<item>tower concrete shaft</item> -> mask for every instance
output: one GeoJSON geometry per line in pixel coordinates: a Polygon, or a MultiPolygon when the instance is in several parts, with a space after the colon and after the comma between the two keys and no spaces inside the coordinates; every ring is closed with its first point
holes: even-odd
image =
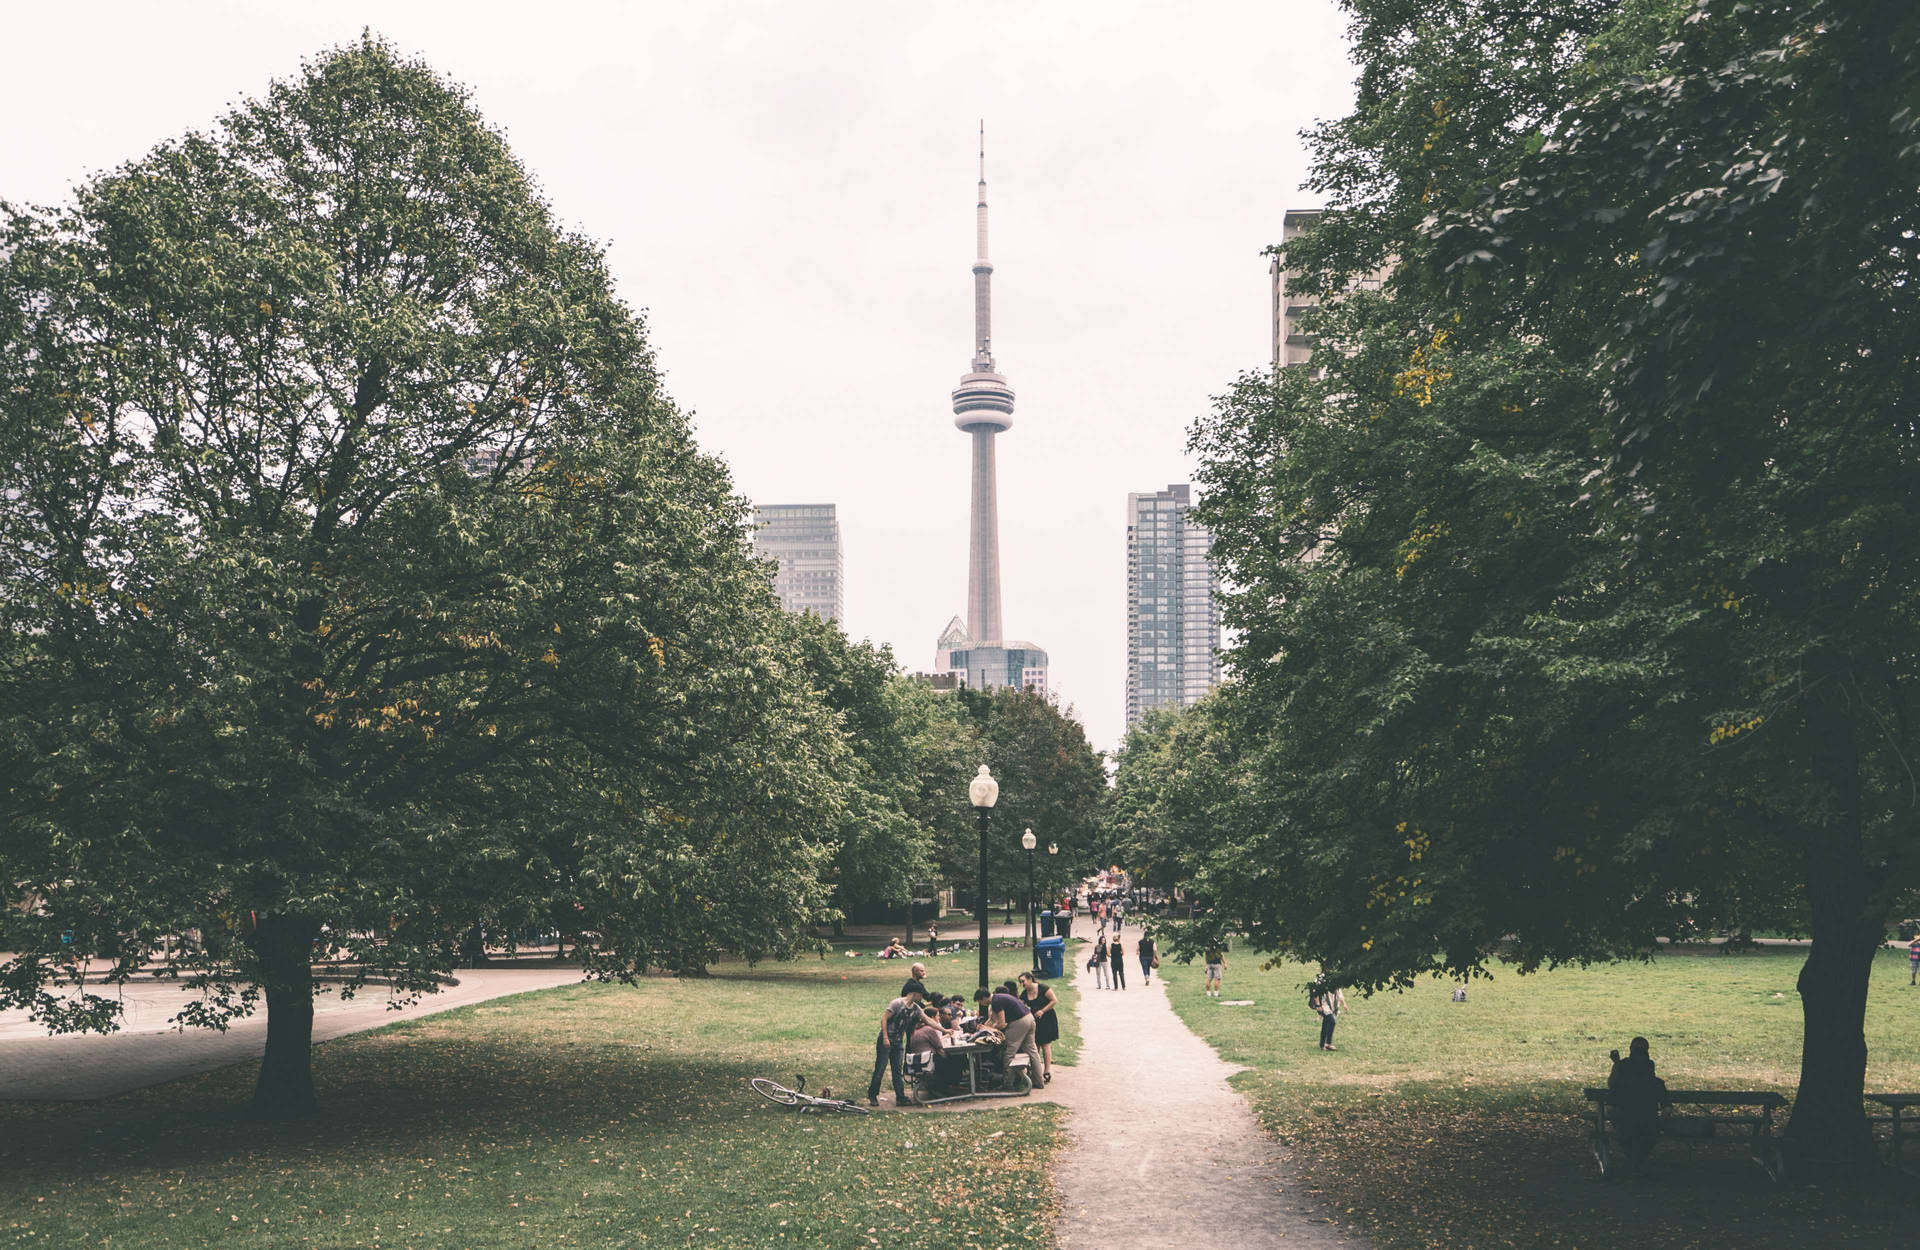
{"type": "Polygon", "coordinates": [[[956,426],[972,436],[972,464],[969,556],[968,629],[974,643],[999,642],[1004,638],[1001,607],[997,512],[997,492],[994,436],[1010,427],[1014,396],[1004,377],[995,370],[991,348],[990,280],[993,268],[988,257],[986,183],[984,173],[984,128],[982,124],[977,207],[977,253],[974,265],[975,342],[971,366],[952,395],[956,426]]]}

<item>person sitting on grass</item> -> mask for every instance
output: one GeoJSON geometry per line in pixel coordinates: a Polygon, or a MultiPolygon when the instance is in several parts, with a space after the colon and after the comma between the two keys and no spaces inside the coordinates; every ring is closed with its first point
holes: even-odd
{"type": "Polygon", "coordinates": [[[1641,1171],[1658,1137],[1660,1108],[1667,1100],[1667,1089],[1664,1081],[1656,1075],[1647,1038],[1638,1036],[1631,1039],[1628,1058],[1622,1059],[1617,1049],[1609,1052],[1613,1063],[1608,1082],[1614,1130],[1633,1173],[1641,1171]]]}
{"type": "Polygon", "coordinates": [[[899,939],[895,937],[880,953],[879,957],[883,959],[891,959],[905,957],[908,953],[899,939]]]}

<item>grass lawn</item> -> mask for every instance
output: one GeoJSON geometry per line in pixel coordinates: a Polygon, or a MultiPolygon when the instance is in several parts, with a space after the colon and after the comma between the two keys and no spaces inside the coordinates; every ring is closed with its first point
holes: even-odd
{"type": "MultiPolygon", "coordinates": [[[[1743,955],[1668,953],[1653,963],[1519,976],[1507,971],[1471,985],[1467,1003],[1451,1003],[1449,983],[1427,982],[1406,993],[1353,999],[1337,1028],[1335,1053],[1318,1050],[1318,1020],[1305,1005],[1309,967],[1290,963],[1265,972],[1254,954],[1231,954],[1222,999],[1206,998],[1200,964],[1163,967],[1175,1010],[1228,1060],[1250,1068],[1233,1079],[1269,1129],[1290,1145],[1302,1178],[1332,1213],[1372,1234],[1381,1250],[1494,1247],[1776,1248],[1920,1246],[1920,1184],[1892,1177],[1866,1178],[1858,1192],[1825,1195],[1794,1185],[1775,1188],[1732,1140],[1704,1142],[1691,1158],[1684,1142],[1662,1141],[1648,1177],[1616,1185],[1598,1181],[1587,1141],[1581,1086],[1605,1084],[1609,1050],[1645,1034],[1661,1074],[1672,1088],[1774,1089],[1790,1097],[1797,1082],[1802,1018],[1795,982],[1805,952],[1764,949],[1743,955]]],[[[1920,989],[1907,989],[1907,960],[1889,950],[1876,963],[1868,1013],[1869,1091],[1920,1091],[1920,989]]]]}
{"type": "MultiPolygon", "coordinates": [[[[315,1050],[322,1117],[307,1123],[263,1124],[240,1119],[255,1071],[249,1064],[90,1104],[0,1103],[0,1245],[148,1247],[332,1247],[939,1246],[943,1250],[1050,1245],[1050,1161],[1061,1134],[1057,1107],[1008,1100],[969,1114],[888,1110],[869,1116],[801,1116],[762,1101],[745,1084],[757,1074],[864,1097],[878,1016],[905,976],[905,964],[832,955],[823,961],[715,967],[712,979],[648,978],[636,987],[580,985],[499,1000],[332,1042],[315,1050]]],[[[931,989],[971,992],[975,961],[955,955],[930,962],[931,989]]],[[[995,951],[996,979],[1027,967],[1025,951],[995,951]]]]}

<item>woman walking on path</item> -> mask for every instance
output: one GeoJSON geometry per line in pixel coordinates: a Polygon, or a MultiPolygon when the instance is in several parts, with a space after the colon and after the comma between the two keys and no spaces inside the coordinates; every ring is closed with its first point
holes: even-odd
{"type": "Polygon", "coordinates": [[[1310,1007],[1321,1017],[1320,1048],[1329,1051],[1335,1050],[1332,1040],[1339,1013],[1348,1005],[1341,990],[1327,988],[1324,983],[1316,981],[1310,1000],[1310,1007]]]}
{"type": "Polygon", "coordinates": [[[1021,992],[1019,996],[1028,1006],[1036,1021],[1035,1042],[1042,1056],[1042,1085],[1051,1081],[1051,1044],[1058,1039],[1060,1031],[1056,1012],[1057,996],[1051,987],[1040,981],[1033,972],[1020,973],[1021,992]]]}
{"type": "Polygon", "coordinates": [[[1109,974],[1112,982],[1110,988],[1125,990],[1125,971],[1124,948],[1116,929],[1115,935],[1108,947],[1109,974]]]}
{"type": "Polygon", "coordinates": [[[1095,988],[1107,988],[1107,972],[1108,952],[1105,938],[1103,934],[1098,938],[1087,966],[1094,974],[1095,988]]]}
{"type": "Polygon", "coordinates": [[[1143,934],[1137,945],[1137,952],[1143,980],[1143,984],[1151,985],[1151,976],[1153,968],[1157,963],[1156,943],[1150,934],[1143,934]]]}

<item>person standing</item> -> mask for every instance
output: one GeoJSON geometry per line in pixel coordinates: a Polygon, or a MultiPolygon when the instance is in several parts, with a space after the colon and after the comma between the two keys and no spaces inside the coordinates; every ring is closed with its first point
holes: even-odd
{"type": "Polygon", "coordinates": [[[1339,1015],[1346,1007],[1346,1001],[1340,989],[1328,987],[1324,982],[1316,981],[1313,992],[1310,997],[1310,1007],[1321,1017],[1320,1048],[1329,1051],[1335,1050],[1332,1040],[1339,1015]]]}
{"type": "Polygon", "coordinates": [[[1095,988],[1107,988],[1107,973],[1108,951],[1105,937],[1103,933],[1097,940],[1087,966],[1094,974],[1095,988]]]}
{"type": "Polygon", "coordinates": [[[1108,947],[1109,963],[1110,988],[1125,990],[1125,969],[1124,948],[1116,928],[1115,936],[1108,947]]]}
{"type": "Polygon", "coordinates": [[[1057,997],[1053,990],[1030,971],[1020,974],[1021,992],[1019,996],[1028,1006],[1035,1018],[1035,1041],[1043,1060],[1042,1084],[1051,1083],[1051,1044],[1058,1039],[1060,1033],[1057,1012],[1057,997]]]}
{"type": "Polygon", "coordinates": [[[1003,1037],[1003,1064],[1006,1070],[1008,1083],[1011,1088],[1014,1056],[1023,1053],[1028,1056],[1030,1081],[1037,1081],[1043,1069],[1043,1061],[1034,1039],[1036,1024],[1032,1013],[1019,997],[1003,992],[991,992],[983,988],[976,991],[975,1000],[987,1016],[991,1026],[1000,1030],[1003,1037]]]}
{"type": "Polygon", "coordinates": [[[1121,930],[1126,909],[1123,899],[1116,897],[1111,906],[1114,928],[1116,935],[1121,930]]]}
{"type": "Polygon", "coordinates": [[[1218,998],[1221,992],[1226,954],[1223,942],[1217,942],[1206,949],[1203,957],[1206,970],[1206,989],[1209,996],[1218,998]]]}
{"type": "Polygon", "coordinates": [[[1136,948],[1144,985],[1150,985],[1153,968],[1157,965],[1157,951],[1155,941],[1151,934],[1143,933],[1136,948]]]}
{"type": "Polygon", "coordinates": [[[925,995],[925,986],[917,981],[908,981],[901,996],[891,1001],[883,1011],[876,1041],[876,1055],[868,1093],[868,1106],[877,1106],[883,1076],[890,1064],[896,1107],[907,1105],[908,1101],[903,1076],[905,1046],[910,1034],[925,1018],[919,1004],[925,995]]]}
{"type": "Polygon", "coordinates": [[[1910,987],[1920,981],[1920,933],[1916,933],[1909,947],[1910,973],[1910,987]]]}

